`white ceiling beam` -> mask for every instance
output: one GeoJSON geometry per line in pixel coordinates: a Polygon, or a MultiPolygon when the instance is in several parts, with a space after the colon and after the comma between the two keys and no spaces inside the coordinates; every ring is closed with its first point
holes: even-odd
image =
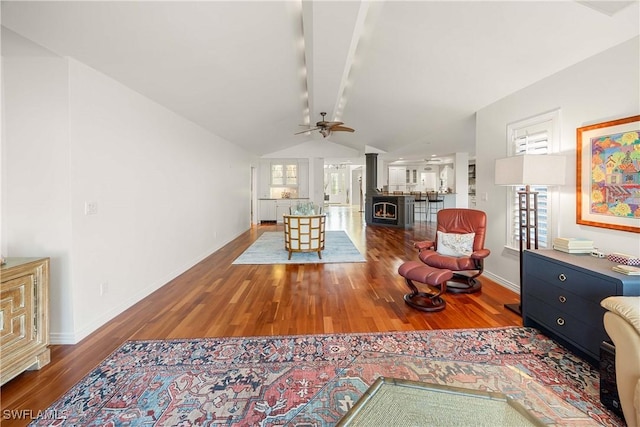
{"type": "Polygon", "coordinates": [[[312,117],[314,117],[315,113],[312,109],[314,95],[313,90],[314,86],[313,82],[314,72],[314,63],[313,59],[314,45],[313,7],[313,2],[309,1],[302,1],[302,27],[304,43],[304,57],[306,72],[307,108],[303,115],[303,124],[309,124],[313,123],[312,117]]]}
{"type": "Polygon", "coordinates": [[[333,110],[333,120],[341,120],[348,98],[347,90],[353,70],[357,60],[358,48],[366,38],[366,35],[371,32],[383,3],[382,1],[374,3],[363,1],[360,5],[354,25],[350,43],[346,58],[341,80],[333,110]]]}

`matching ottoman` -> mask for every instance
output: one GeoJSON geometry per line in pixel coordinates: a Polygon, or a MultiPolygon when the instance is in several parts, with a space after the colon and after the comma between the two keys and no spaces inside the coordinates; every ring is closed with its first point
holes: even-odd
{"type": "Polygon", "coordinates": [[[405,278],[407,284],[412,292],[404,296],[405,302],[410,306],[416,309],[427,312],[434,312],[443,310],[446,305],[445,300],[441,298],[441,294],[446,291],[446,282],[453,278],[453,271],[445,269],[440,269],[428,266],[421,262],[417,261],[409,261],[402,264],[398,269],[398,273],[405,278]],[[415,281],[435,289],[433,292],[420,292],[414,283],[415,281]]]}

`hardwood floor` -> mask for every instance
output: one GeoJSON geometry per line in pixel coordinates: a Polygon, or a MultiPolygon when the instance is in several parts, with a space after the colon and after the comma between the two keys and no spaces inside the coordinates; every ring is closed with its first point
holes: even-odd
{"type": "Polygon", "coordinates": [[[403,295],[409,291],[403,279],[397,272],[398,266],[405,261],[417,259],[413,242],[434,237],[434,223],[417,222],[412,230],[365,226],[362,213],[347,207],[330,207],[328,211],[327,230],[345,230],[367,259],[367,263],[276,265],[231,265],[233,261],[264,231],[282,231],[282,225],[263,225],[252,228],[230,243],[129,309],[76,345],[55,345],[51,347],[51,363],[39,371],[27,371],[1,387],[2,425],[27,425],[30,417],[49,406],[126,340],[265,335],[365,332],[513,326],[522,326],[521,318],[503,307],[504,303],[517,303],[518,295],[482,277],[483,288],[479,293],[468,295],[446,294],[447,308],[440,313],[424,313],[413,309],[404,304],[403,295]]]}

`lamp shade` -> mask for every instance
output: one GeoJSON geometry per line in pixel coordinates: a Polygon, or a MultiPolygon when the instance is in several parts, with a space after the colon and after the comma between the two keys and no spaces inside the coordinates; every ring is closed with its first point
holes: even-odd
{"type": "Polygon", "coordinates": [[[495,160],[495,184],[515,186],[520,185],[564,185],[566,172],[565,170],[566,160],[566,156],[539,154],[541,155],[525,154],[495,160]]]}

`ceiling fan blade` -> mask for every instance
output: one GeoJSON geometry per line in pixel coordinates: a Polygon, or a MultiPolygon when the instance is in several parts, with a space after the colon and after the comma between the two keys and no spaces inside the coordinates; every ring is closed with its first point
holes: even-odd
{"type": "Polygon", "coordinates": [[[337,125],[329,128],[331,132],[340,131],[351,132],[355,132],[355,130],[351,128],[344,126],[337,125]]]}
{"type": "Polygon", "coordinates": [[[316,130],[321,129],[321,127],[315,127],[317,128],[313,128],[307,129],[303,131],[295,133],[293,134],[295,135],[307,133],[316,130]]]}
{"type": "Polygon", "coordinates": [[[335,121],[336,122],[328,121],[321,121],[316,123],[316,126],[321,127],[330,127],[343,124],[343,122],[339,122],[335,121]]]}

